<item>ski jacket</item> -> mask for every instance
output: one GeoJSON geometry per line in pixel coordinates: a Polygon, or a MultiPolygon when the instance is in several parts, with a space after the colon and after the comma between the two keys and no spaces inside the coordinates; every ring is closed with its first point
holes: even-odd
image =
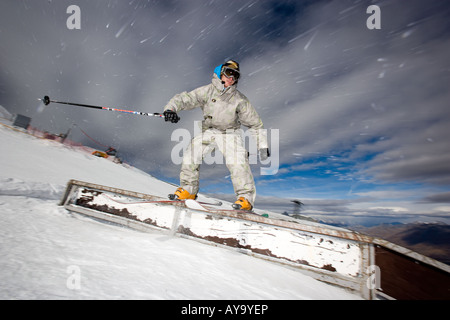
{"type": "Polygon", "coordinates": [[[163,111],[170,110],[177,112],[183,110],[188,110],[200,107],[203,112],[202,130],[215,129],[225,133],[230,130],[236,131],[240,129],[242,125],[248,127],[257,143],[258,149],[267,148],[267,137],[263,128],[263,123],[255,109],[250,103],[247,97],[237,90],[236,85],[225,88],[218,76],[214,74],[211,84],[197,88],[190,92],[184,92],[176,95],[168,102],[163,111]]]}

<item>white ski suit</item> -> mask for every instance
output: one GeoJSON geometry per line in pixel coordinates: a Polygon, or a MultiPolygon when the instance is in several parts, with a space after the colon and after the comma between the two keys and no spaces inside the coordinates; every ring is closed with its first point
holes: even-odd
{"type": "Polygon", "coordinates": [[[188,110],[198,107],[202,109],[204,118],[202,124],[202,133],[193,138],[190,145],[184,153],[180,176],[180,186],[191,194],[197,194],[199,189],[199,168],[205,155],[218,148],[224,156],[226,165],[230,172],[235,193],[238,197],[244,197],[253,205],[255,201],[256,192],[254,180],[248,160],[248,153],[244,146],[241,131],[241,125],[248,127],[257,144],[258,150],[267,148],[267,139],[262,121],[254,108],[243,94],[237,90],[236,85],[225,88],[218,76],[214,74],[211,84],[196,89],[190,92],[184,92],[173,97],[165,107],[163,111],[170,110],[177,112],[183,110],[188,110]]]}

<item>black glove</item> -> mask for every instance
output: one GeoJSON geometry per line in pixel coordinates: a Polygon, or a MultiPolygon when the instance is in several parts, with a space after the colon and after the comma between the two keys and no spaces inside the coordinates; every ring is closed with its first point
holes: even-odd
{"type": "Polygon", "coordinates": [[[171,110],[165,110],[163,114],[166,122],[171,121],[169,122],[176,123],[180,120],[180,118],[177,114],[177,113],[171,110]]]}
{"type": "Polygon", "coordinates": [[[270,153],[269,148],[264,148],[260,149],[260,160],[263,161],[267,160],[270,156],[270,153]]]}

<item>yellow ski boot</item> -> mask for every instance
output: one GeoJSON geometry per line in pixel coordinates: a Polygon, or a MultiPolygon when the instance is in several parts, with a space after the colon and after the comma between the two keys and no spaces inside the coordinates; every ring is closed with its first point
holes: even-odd
{"type": "Polygon", "coordinates": [[[174,194],[169,194],[169,199],[174,200],[185,200],[190,199],[194,200],[198,197],[197,196],[196,194],[191,194],[183,188],[179,187],[175,192],[174,194]]]}
{"type": "Polygon", "coordinates": [[[244,197],[240,197],[232,206],[233,208],[237,210],[241,210],[252,211],[253,208],[249,201],[245,198],[244,197]]]}

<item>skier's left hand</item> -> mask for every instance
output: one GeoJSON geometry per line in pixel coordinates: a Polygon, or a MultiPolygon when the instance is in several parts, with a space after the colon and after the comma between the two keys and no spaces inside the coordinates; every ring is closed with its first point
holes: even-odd
{"type": "Polygon", "coordinates": [[[263,161],[267,160],[270,156],[270,153],[269,148],[264,148],[260,149],[260,160],[263,161]]]}

